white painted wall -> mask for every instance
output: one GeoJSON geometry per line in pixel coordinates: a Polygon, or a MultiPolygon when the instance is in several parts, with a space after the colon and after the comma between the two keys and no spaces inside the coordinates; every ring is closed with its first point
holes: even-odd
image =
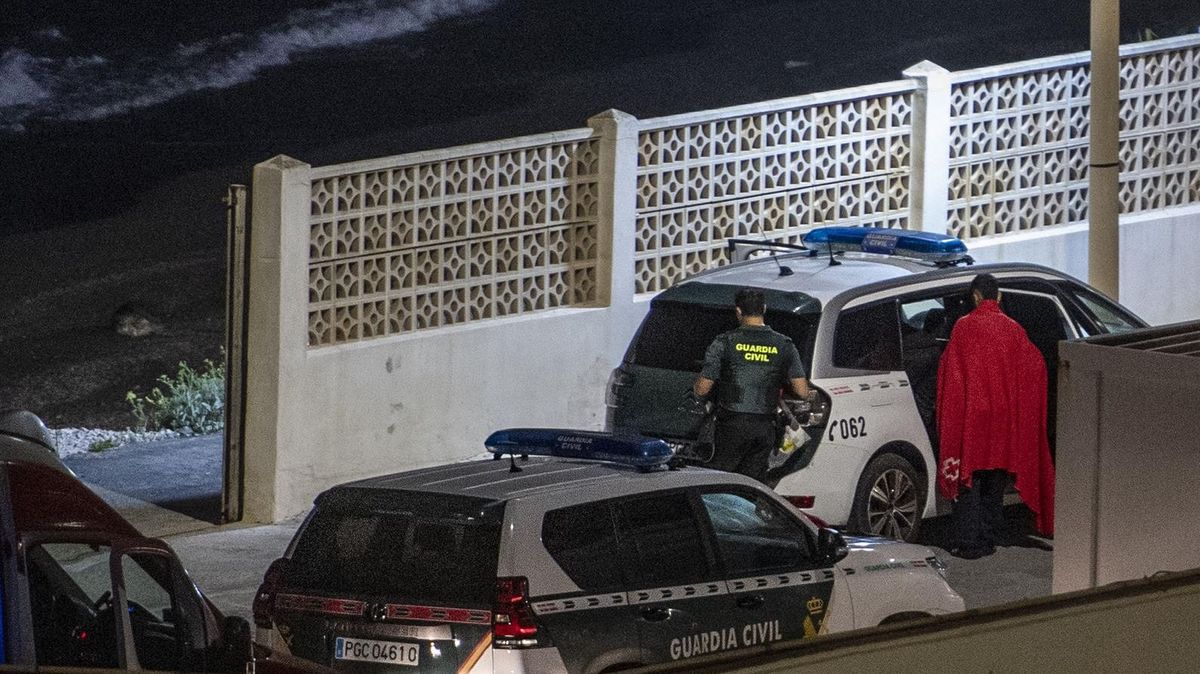
{"type": "MultiPolygon", "coordinates": [[[[1200,357],[1081,342],[1067,342],[1060,345],[1059,397],[1055,545],[1053,583],[1054,592],[1071,591],[1154,574],[1200,567],[1200,544],[1194,523],[1200,518],[1200,502],[1196,498],[1196,477],[1200,472],[1200,437],[1195,428],[1200,415],[1200,357]]],[[[1200,323],[1191,323],[1194,332],[1200,323]]]]}
{"type": "Polygon", "coordinates": [[[510,426],[543,426],[600,429],[604,422],[604,388],[612,366],[618,363],[648,304],[627,302],[610,308],[561,310],[545,314],[392,339],[387,342],[309,351],[298,371],[288,378],[298,419],[315,420],[293,446],[279,448],[275,517],[285,517],[306,509],[317,492],[343,481],[479,456],[484,450],[483,441],[491,431],[510,426]]]}
{"type": "MultiPolygon", "coordinates": [[[[1200,206],[1191,206],[1121,217],[1120,302],[1152,324],[1162,324],[1200,318],[1200,293],[1193,290],[1200,264],[1200,206]]],[[[1086,225],[1070,225],[972,240],[968,244],[971,255],[979,262],[1021,261],[1040,264],[1060,270],[1085,281],[1088,277],[1088,234],[1086,225]]]]}

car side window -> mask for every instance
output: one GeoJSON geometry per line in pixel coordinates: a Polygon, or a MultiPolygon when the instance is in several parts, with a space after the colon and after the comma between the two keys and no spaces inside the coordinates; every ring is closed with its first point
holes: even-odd
{"type": "Polygon", "coordinates": [[[603,592],[623,587],[619,555],[612,554],[617,548],[616,532],[609,501],[577,505],[547,512],[543,520],[542,541],[547,550],[562,569],[582,590],[593,592],[603,592]]]}
{"type": "Polygon", "coordinates": [[[618,536],[630,576],[637,587],[669,586],[699,582],[711,579],[713,574],[696,513],[686,492],[675,492],[628,500],[622,500],[615,505],[618,536]]]}
{"type": "Polygon", "coordinates": [[[717,551],[727,573],[733,576],[740,576],[807,567],[813,558],[809,543],[808,533],[803,526],[766,495],[738,490],[704,493],[701,498],[716,540],[717,551]]]}
{"type": "Polygon", "coordinates": [[[843,310],[838,318],[835,330],[833,356],[833,364],[837,367],[881,371],[892,371],[901,369],[900,327],[896,301],[887,301],[843,310]]]}
{"type": "Polygon", "coordinates": [[[1099,326],[1107,333],[1120,333],[1136,329],[1140,327],[1133,318],[1109,301],[1099,296],[1080,288],[1069,288],[1068,292],[1081,304],[1099,326]]]}
{"type": "Polygon", "coordinates": [[[108,546],[77,543],[46,543],[29,547],[26,554],[36,658],[39,665],[118,668],[117,634],[110,569],[110,550],[108,546]]]}

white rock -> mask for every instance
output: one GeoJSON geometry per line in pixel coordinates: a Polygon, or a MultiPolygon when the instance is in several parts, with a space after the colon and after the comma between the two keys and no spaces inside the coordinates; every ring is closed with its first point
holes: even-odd
{"type": "Polygon", "coordinates": [[[180,433],[170,430],[164,430],[140,432],[128,429],[121,431],[81,428],[64,428],[60,429],[51,429],[51,434],[60,457],[97,450],[92,448],[106,444],[112,445],[100,451],[106,451],[131,443],[150,442],[181,437],[180,433]]]}

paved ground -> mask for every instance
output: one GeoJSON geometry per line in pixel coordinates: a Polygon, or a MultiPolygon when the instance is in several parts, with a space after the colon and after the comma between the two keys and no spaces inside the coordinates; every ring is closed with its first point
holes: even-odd
{"type": "MultiPolygon", "coordinates": [[[[252,597],[268,564],[283,553],[301,518],[270,525],[251,526],[239,524],[215,526],[209,522],[219,514],[221,480],[219,435],[122,447],[105,453],[71,456],[66,461],[78,475],[148,535],[167,538],[197,582],[222,610],[249,618],[252,597]]],[[[1037,538],[1026,538],[1017,546],[999,548],[996,554],[979,560],[962,560],[943,554],[947,541],[947,523],[944,518],[927,522],[921,542],[937,548],[949,565],[949,583],[963,596],[969,609],[1050,594],[1052,554],[1037,538]]],[[[1006,509],[1011,527],[1019,530],[1026,526],[1024,509],[1018,506],[1006,509]]]]}

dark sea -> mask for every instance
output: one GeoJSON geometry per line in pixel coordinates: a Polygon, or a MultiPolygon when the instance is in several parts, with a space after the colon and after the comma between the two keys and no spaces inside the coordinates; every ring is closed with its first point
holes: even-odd
{"type": "MultiPolygon", "coordinates": [[[[953,70],[1087,49],[1089,3],[1085,0],[482,0],[329,0],[231,2],[139,0],[6,0],[0,9],[0,234],[47,228],[121,214],[157,185],[197,171],[219,171],[221,180],[245,180],[252,164],[282,152],[318,164],[581,126],[589,116],[613,107],[647,117],[896,79],[903,68],[926,58],[953,70]]],[[[1133,41],[1144,29],[1163,37],[1195,31],[1200,23],[1200,0],[1122,0],[1122,40],[1133,41]]]]}

